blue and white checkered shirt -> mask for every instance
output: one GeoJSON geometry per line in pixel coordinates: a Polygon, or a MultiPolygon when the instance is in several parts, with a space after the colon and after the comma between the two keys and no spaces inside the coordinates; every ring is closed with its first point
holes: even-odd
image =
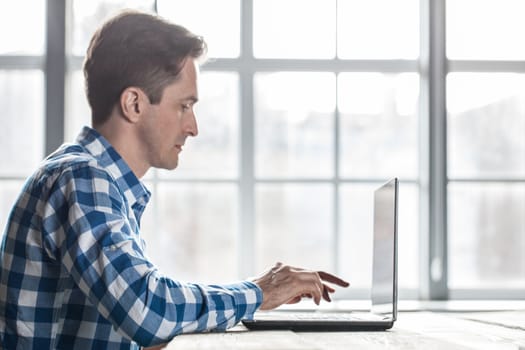
{"type": "Polygon", "coordinates": [[[178,334],[211,330],[224,330],[245,318],[250,318],[262,301],[262,291],[254,283],[246,282],[217,286],[180,283],[164,276],[146,259],[139,228],[140,217],[151,195],[112,146],[96,130],[85,127],[75,143],[65,145],[48,157],[27,181],[10,214],[2,242],[0,254],[0,349],[133,349],[165,343],[178,334]]]}

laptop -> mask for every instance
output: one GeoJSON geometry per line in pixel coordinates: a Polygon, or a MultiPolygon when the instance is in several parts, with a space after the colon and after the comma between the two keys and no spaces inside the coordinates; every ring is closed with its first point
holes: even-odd
{"type": "Polygon", "coordinates": [[[291,311],[259,311],[254,314],[254,318],[241,320],[248,329],[258,330],[326,331],[377,331],[391,329],[397,317],[397,291],[398,287],[397,278],[397,248],[398,234],[397,230],[398,214],[398,179],[394,178],[378,188],[374,191],[373,253],[373,269],[371,297],[372,305],[370,312],[334,311],[321,311],[311,310],[303,312],[291,311]]]}

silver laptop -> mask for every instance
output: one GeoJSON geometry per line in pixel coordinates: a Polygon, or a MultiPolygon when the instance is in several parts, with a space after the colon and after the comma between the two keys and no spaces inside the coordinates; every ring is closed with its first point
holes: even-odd
{"type": "Polygon", "coordinates": [[[270,330],[281,329],[297,331],[349,331],[372,330],[386,330],[392,327],[397,316],[397,246],[398,198],[398,179],[394,178],[378,188],[374,192],[373,258],[372,294],[371,292],[372,306],[370,312],[312,311],[305,312],[289,311],[258,311],[251,320],[246,319],[241,322],[248,328],[254,330],[270,330]]]}

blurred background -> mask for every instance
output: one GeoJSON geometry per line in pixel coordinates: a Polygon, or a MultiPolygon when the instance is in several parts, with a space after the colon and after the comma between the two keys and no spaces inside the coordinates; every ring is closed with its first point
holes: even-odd
{"type": "Polygon", "coordinates": [[[4,227],[11,206],[24,181],[42,159],[64,141],[73,141],[83,125],[90,124],[90,113],[83,90],[82,60],[92,33],[106,19],[127,7],[156,13],[203,36],[209,45],[209,60],[202,68],[197,116],[200,135],[189,141],[174,172],[151,170],[143,180],[154,195],[141,222],[148,255],[166,275],[181,280],[218,283],[236,280],[259,273],[277,261],[335,272],[352,282],[352,288],[335,295],[339,298],[368,298],[371,278],[372,218],[372,190],[393,176],[400,177],[399,266],[400,297],[406,299],[525,299],[525,47],[523,43],[525,2],[520,0],[119,0],[0,0],[0,227],[4,227]]]}

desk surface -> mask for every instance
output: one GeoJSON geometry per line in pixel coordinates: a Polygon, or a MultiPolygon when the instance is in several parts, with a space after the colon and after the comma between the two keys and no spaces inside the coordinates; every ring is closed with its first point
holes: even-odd
{"type": "Polygon", "coordinates": [[[296,333],[289,331],[250,331],[240,324],[224,333],[191,334],[178,336],[165,349],[249,349],[264,350],[268,349],[311,350],[367,349],[445,349],[449,350],[462,349],[508,349],[525,350],[525,310],[515,311],[451,312],[413,311],[403,311],[398,314],[398,320],[390,331],[382,332],[296,333]]]}

